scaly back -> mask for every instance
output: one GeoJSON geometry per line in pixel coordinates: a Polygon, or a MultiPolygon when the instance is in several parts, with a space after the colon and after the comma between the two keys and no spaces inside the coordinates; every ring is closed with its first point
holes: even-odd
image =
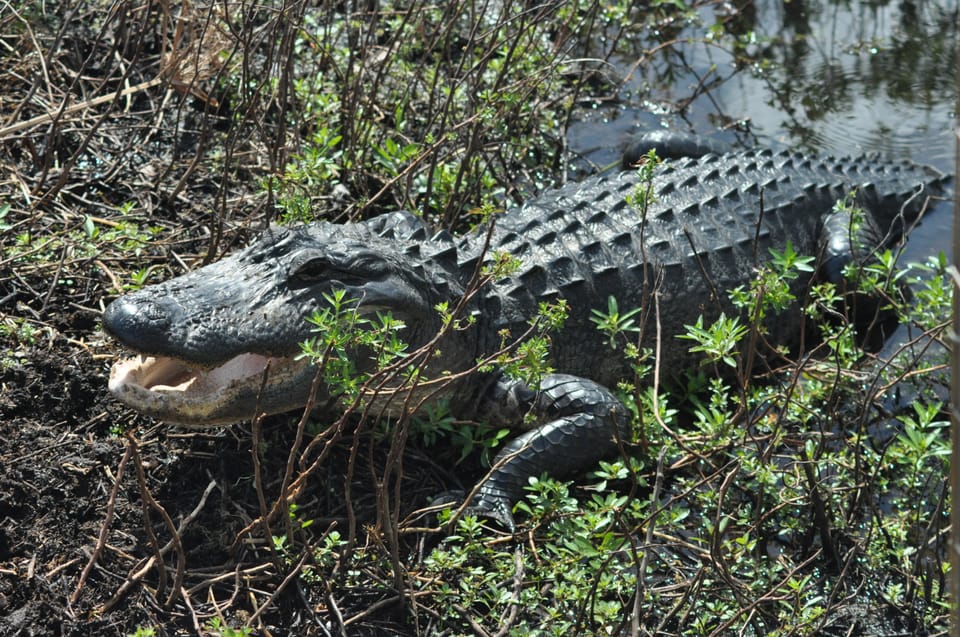
{"type": "MultiPolygon", "coordinates": [[[[873,157],[833,159],[784,152],[756,151],[675,161],[656,168],[653,180],[654,198],[645,213],[626,201],[641,183],[635,171],[595,177],[544,194],[498,217],[490,250],[508,252],[523,261],[519,272],[494,284],[483,297],[481,316],[490,320],[486,335],[507,327],[517,336],[535,313],[539,302],[565,297],[572,311],[565,330],[555,338],[554,356],[557,369],[608,383],[624,372],[622,362],[611,361],[603,338],[589,320],[591,310],[606,308],[608,295],[616,298],[622,311],[651,304],[643,295],[656,288],[659,300],[663,365],[688,365],[687,344],[675,338],[703,312],[710,318],[729,308],[724,300],[728,289],[750,282],[758,263],[768,260],[770,248],[782,251],[789,241],[800,255],[817,255],[823,221],[837,201],[856,189],[858,204],[874,217],[880,230],[896,238],[924,206],[929,195],[941,193],[945,178],[933,168],[905,162],[889,162],[873,157]]],[[[778,339],[795,342],[798,323],[780,320],[778,339]]],[[[460,254],[476,256],[480,236],[474,233],[461,241],[460,254]]]]}

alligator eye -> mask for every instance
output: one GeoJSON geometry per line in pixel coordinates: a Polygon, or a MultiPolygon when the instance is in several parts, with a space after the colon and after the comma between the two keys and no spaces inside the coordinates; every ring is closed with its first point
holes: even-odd
{"type": "Polygon", "coordinates": [[[290,281],[301,283],[310,283],[335,278],[336,269],[326,258],[311,258],[293,265],[289,274],[290,281]]]}
{"type": "Polygon", "coordinates": [[[355,276],[367,279],[378,279],[387,274],[389,269],[384,261],[377,257],[370,256],[359,258],[351,264],[350,270],[355,276]]]}
{"type": "Polygon", "coordinates": [[[366,282],[380,278],[386,273],[388,269],[381,259],[358,257],[347,264],[334,262],[328,256],[324,255],[304,259],[292,266],[289,275],[290,281],[295,284],[309,284],[324,281],[334,281],[351,285],[361,285],[366,282]]]}

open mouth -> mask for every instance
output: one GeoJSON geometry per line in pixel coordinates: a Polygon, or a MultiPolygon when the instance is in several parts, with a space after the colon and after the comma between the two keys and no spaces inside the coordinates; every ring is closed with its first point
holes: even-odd
{"type": "Polygon", "coordinates": [[[211,393],[252,377],[261,377],[269,365],[274,370],[284,365],[290,359],[263,356],[258,354],[241,354],[218,366],[208,369],[198,369],[173,358],[140,355],[118,361],[112,368],[109,383],[110,390],[116,392],[124,386],[133,385],[149,391],[162,392],[211,393]]]}
{"type": "Polygon", "coordinates": [[[208,369],[190,365],[183,361],[167,357],[139,355],[119,360],[112,367],[108,386],[111,392],[123,402],[141,412],[168,422],[192,425],[215,425],[253,418],[260,392],[274,395],[294,377],[303,373],[309,365],[308,359],[296,360],[292,357],[273,357],[245,352],[221,364],[208,369]]]}

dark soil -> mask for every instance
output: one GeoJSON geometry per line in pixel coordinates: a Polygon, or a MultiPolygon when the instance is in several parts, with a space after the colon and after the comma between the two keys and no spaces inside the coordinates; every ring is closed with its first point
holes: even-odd
{"type": "MultiPolygon", "coordinates": [[[[234,626],[255,609],[241,593],[248,586],[276,587],[279,572],[268,546],[255,540],[232,548],[240,532],[258,513],[249,428],[199,434],[162,426],[136,430],[136,451],[130,440],[112,433],[112,427],[136,425],[134,416],[115,405],[105,390],[106,360],[91,354],[91,349],[57,336],[48,349],[30,348],[20,363],[4,372],[0,446],[0,580],[0,635],[124,635],[138,626],[163,627],[170,633],[196,633],[198,606],[206,607],[200,617],[210,616],[207,594],[214,596],[234,626]],[[154,554],[154,543],[164,544],[172,537],[156,507],[161,507],[178,528],[180,546],[169,553],[162,569],[154,564],[141,571],[154,554]],[[190,608],[179,595],[171,607],[161,607],[175,579],[179,556],[188,567],[182,586],[198,597],[190,608]],[[92,570],[81,586],[82,575],[106,523],[106,540],[92,570]],[[143,485],[138,484],[137,465],[143,469],[143,485]],[[127,453],[123,476],[117,478],[127,453]],[[126,590],[131,578],[139,582],[126,590]]],[[[341,445],[309,486],[302,504],[317,525],[347,528],[343,477],[346,473],[350,442],[341,445]]],[[[351,499],[359,525],[375,524],[376,492],[369,477],[385,460],[386,449],[365,443],[371,455],[360,454],[351,499]]],[[[293,590],[278,597],[262,620],[280,634],[309,634],[303,600],[293,590]]],[[[266,433],[261,450],[264,475],[281,476],[292,437],[290,418],[264,422],[266,433]]],[[[403,488],[411,493],[438,493],[441,482],[420,477],[403,488]]],[[[366,630],[360,623],[355,634],[378,634],[390,625],[388,611],[366,630]]],[[[433,466],[431,458],[410,456],[410,466],[433,466]]],[[[367,604],[379,598],[341,600],[347,604],[367,604]]],[[[277,479],[270,479],[266,491],[277,488],[277,479]]],[[[389,630],[405,633],[402,623],[389,630]]],[[[283,533],[282,520],[272,534],[283,533]]],[[[258,531],[247,537],[270,537],[258,531]]]]}
{"type": "MultiPolygon", "coordinates": [[[[231,119],[243,105],[236,95],[217,96],[216,67],[194,76],[192,88],[157,83],[116,98],[114,93],[155,77],[163,65],[161,32],[176,21],[150,5],[124,7],[112,15],[100,4],[77,1],[0,17],[0,39],[10,55],[0,71],[0,234],[4,251],[0,256],[0,572],[0,635],[127,635],[144,626],[165,634],[210,633],[208,621],[220,617],[226,626],[239,626],[265,602],[260,621],[277,634],[321,634],[310,609],[334,603],[369,605],[380,597],[308,599],[296,583],[270,599],[288,570],[264,539],[296,530],[281,518],[276,529],[258,529],[239,535],[262,510],[253,481],[253,445],[249,428],[198,432],[160,426],[120,407],[106,392],[110,364],[120,353],[101,331],[99,315],[135,269],[150,268],[152,280],[165,278],[202,258],[227,251],[268,220],[258,181],[270,170],[260,158],[277,155],[263,146],[272,133],[248,121],[231,129],[231,119]],[[106,234],[122,223],[157,226],[160,233],[141,250],[106,234]],[[30,119],[57,112],[60,102],[85,106],[61,115],[56,123],[30,119]],[[220,152],[233,154],[233,163],[210,158],[220,152]],[[117,208],[129,202],[135,211],[125,217],[117,208]],[[100,234],[93,238],[86,229],[91,220],[100,234]]],[[[376,520],[375,484],[368,476],[386,452],[366,434],[332,445],[330,457],[306,488],[301,500],[317,527],[347,530],[376,520]],[[352,467],[355,485],[348,524],[343,483],[352,444],[364,447],[352,467]]],[[[278,489],[294,432],[290,418],[264,422],[259,450],[268,502],[278,489]]],[[[383,611],[353,625],[358,634],[374,633],[395,623],[389,603],[383,611]]],[[[442,489],[427,476],[422,493],[442,489]]],[[[415,485],[410,505],[424,504],[415,485]]],[[[262,124],[269,116],[257,110],[254,118],[262,124]]],[[[249,29],[263,25],[252,18],[249,29]]]]}

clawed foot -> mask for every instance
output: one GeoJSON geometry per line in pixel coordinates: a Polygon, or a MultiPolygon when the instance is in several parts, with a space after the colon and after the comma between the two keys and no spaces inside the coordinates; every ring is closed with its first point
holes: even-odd
{"type": "MultiPolygon", "coordinates": [[[[482,487],[481,490],[464,510],[464,514],[471,515],[491,522],[499,529],[512,534],[517,529],[512,513],[512,507],[509,498],[503,497],[498,497],[494,494],[486,493],[482,487]]],[[[467,495],[461,490],[449,490],[441,493],[431,501],[431,506],[448,506],[455,509],[459,508],[467,495]]]]}

